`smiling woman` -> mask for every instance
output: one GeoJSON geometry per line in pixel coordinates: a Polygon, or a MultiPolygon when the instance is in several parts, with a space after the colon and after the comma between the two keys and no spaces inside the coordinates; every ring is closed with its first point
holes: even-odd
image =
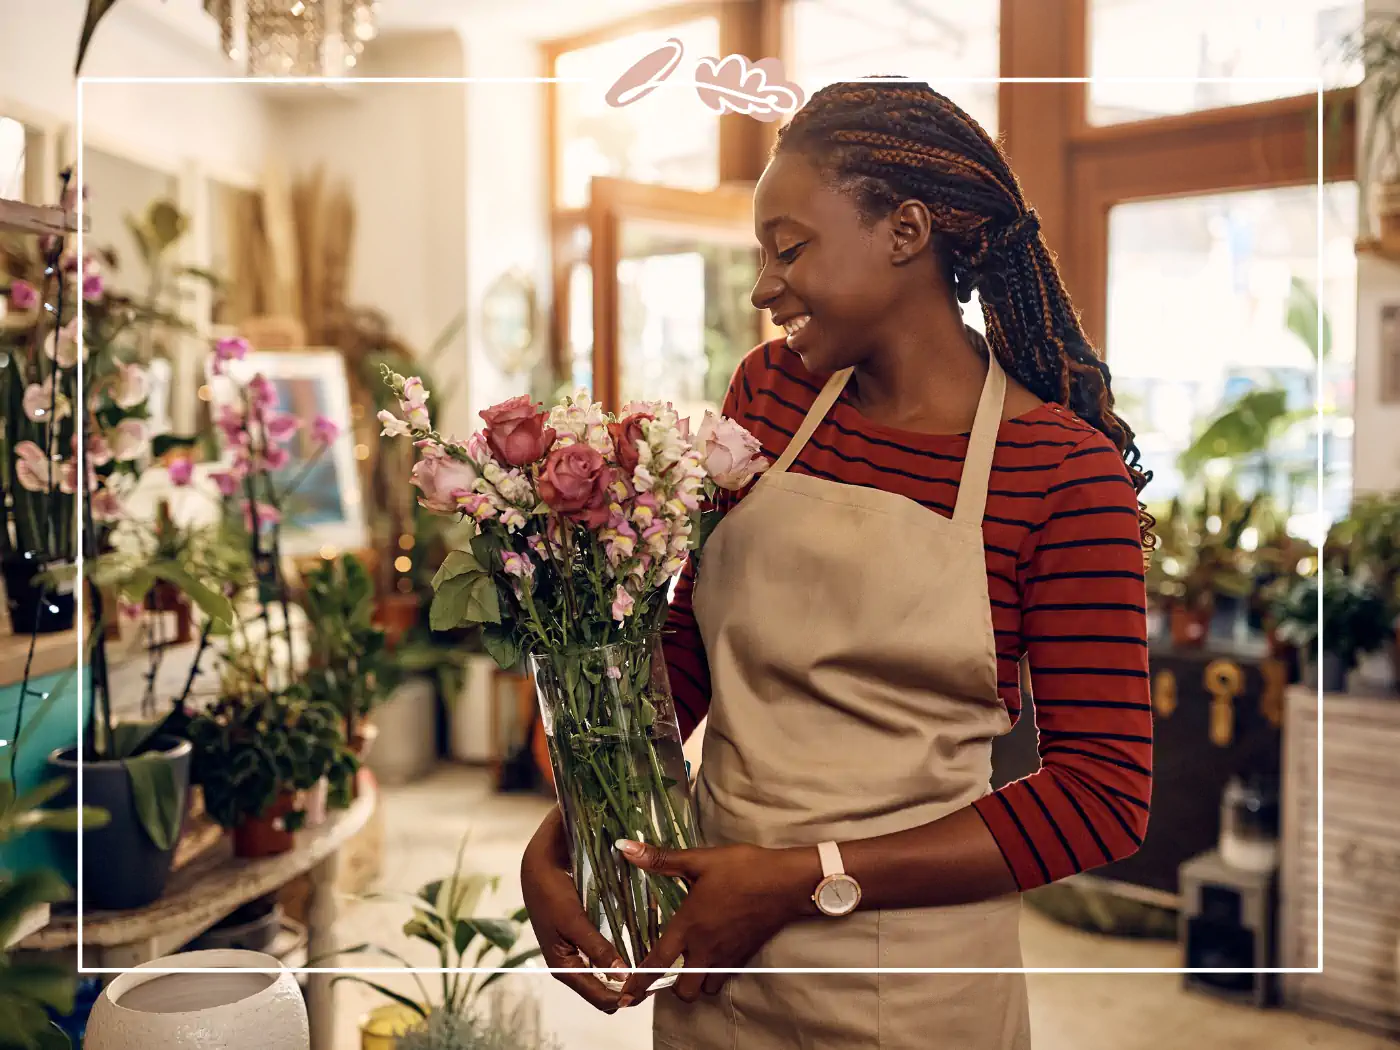
{"type": "MultiPolygon", "coordinates": [[[[665,650],[683,733],[708,718],[696,790],[706,848],[667,853],[647,844],[618,845],[632,864],[689,882],[690,892],[641,967],[664,972],[683,957],[682,974],[656,1004],[656,1046],[667,1048],[842,1046],[910,1050],[929,1046],[929,1032],[958,1050],[1027,1050],[1030,1030],[1019,940],[1019,892],[1132,854],[1143,840],[1150,796],[1151,718],[1147,676],[1144,550],[1152,542],[1132,432],[1114,410],[1108,372],[1083,334],[1029,206],[999,149],[967,113],[923,83],[837,84],[819,91],[784,130],[753,197],[761,265],[751,298],[786,334],[751,351],[734,374],[722,411],[750,429],[774,463],[750,489],[719,498],[722,519],[684,571],[672,604],[665,650]],[[1018,719],[1026,676],[1034,679],[1042,769],[1025,780],[991,791],[991,743],[1018,719]],[[848,972],[871,967],[980,969],[961,978],[848,972]],[[986,338],[965,326],[959,308],[980,290],[986,338]]],[[[604,967],[613,956],[561,889],[558,818],[543,825],[521,868],[528,904],[547,958],[564,967],[579,949],[604,967]]],[[[656,975],[637,972],[616,998],[570,973],[563,978],[604,1010],[646,996],[656,975]]]]}

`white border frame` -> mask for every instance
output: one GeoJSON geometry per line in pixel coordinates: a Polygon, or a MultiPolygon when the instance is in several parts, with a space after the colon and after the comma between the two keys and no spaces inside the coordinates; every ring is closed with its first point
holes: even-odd
{"type": "MultiPolygon", "coordinates": [[[[1317,771],[1318,842],[1317,959],[1316,967],[1247,967],[1225,968],[1164,967],[1024,967],[1011,969],[926,967],[784,968],[692,968],[696,973],[870,973],[909,974],[968,973],[1071,974],[1319,974],[1323,972],[1324,894],[1323,805],[1324,693],[1319,679],[1318,692],[1317,771]]],[[[288,85],[530,83],[594,83],[586,78],[522,77],[178,77],[81,76],[77,77],[76,146],[76,181],[83,184],[84,89],[88,83],[288,85]]],[[[940,83],[1054,84],[1104,82],[1157,83],[1204,83],[1243,82],[1307,84],[1315,91],[1317,102],[1317,233],[1318,331],[1323,325],[1324,121],[1322,77],[940,77],[940,83]]],[[[536,967],[514,968],[471,967],[467,968],[399,967],[388,968],[303,967],[286,969],[298,974],[400,974],[572,972],[576,969],[536,967]]],[[[78,872],[77,971],[80,975],[125,973],[133,968],[83,967],[83,838],[80,819],[78,834],[78,872]]],[[[256,968],[145,967],[143,973],[199,972],[266,972],[256,968]]],[[[1320,521],[1324,470],[1322,433],[1323,409],[1320,397],[1316,406],[1319,425],[1317,475],[1320,521]]],[[[78,298],[78,415],[82,415],[82,299],[78,298]]],[[[77,591],[78,652],[85,642],[83,588],[77,591]]],[[[1323,648],[1322,598],[1319,586],[1317,660],[1320,667],[1323,648]]],[[[83,203],[79,193],[77,254],[83,254],[83,203]]],[[[658,86],[664,89],[695,86],[694,82],[673,78],[658,86]]],[[[78,806],[83,806],[82,759],[79,755],[78,806]]],[[[904,78],[852,77],[851,80],[904,82],[904,78]]],[[[77,718],[80,727],[84,698],[79,681],[77,718]]],[[[84,443],[78,442],[78,471],[83,472],[84,443]]],[[[80,578],[83,562],[80,531],[77,562],[80,578]]],[[[79,489],[77,510],[81,524],[83,492],[79,489]]],[[[668,973],[659,967],[626,972],[668,973]]],[[[1319,393],[1323,376],[1320,355],[1317,368],[1319,393]]]]}

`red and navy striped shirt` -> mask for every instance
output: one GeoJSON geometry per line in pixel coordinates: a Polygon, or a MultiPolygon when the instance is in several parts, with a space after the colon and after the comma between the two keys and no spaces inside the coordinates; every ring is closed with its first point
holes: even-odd
{"type": "MultiPolygon", "coordinates": [[[[1021,710],[1018,662],[1023,653],[1029,657],[1041,761],[1040,770],[975,802],[1022,891],[1122,858],[1140,847],[1147,824],[1151,783],[1152,734],[1143,561],[1136,495],[1121,454],[1104,435],[1060,405],[1048,404],[1000,424],[982,530],[998,662],[999,693],[1014,724],[1021,710]]],[[[922,434],[880,426],[858,413],[843,392],[789,470],[838,482],[895,491],[951,519],[969,436],[922,434]]],[[[780,339],[748,353],[732,380],[722,411],[747,426],[774,460],[790,441],[823,384],[780,339]]],[[[678,582],[668,623],[666,655],[683,733],[688,737],[709,710],[710,682],[704,647],[691,607],[693,562],[678,582]]],[[[735,500],[725,493],[724,511],[735,500]]]]}

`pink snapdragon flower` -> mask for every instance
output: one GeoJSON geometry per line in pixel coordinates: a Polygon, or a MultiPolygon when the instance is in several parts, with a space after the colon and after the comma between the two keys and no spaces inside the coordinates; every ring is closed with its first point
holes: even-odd
{"type": "Polygon", "coordinates": [[[112,382],[111,395],[114,402],[123,409],[131,409],[147,400],[149,393],[149,379],[146,369],[136,362],[128,362],[117,365],[117,374],[112,382]]]}
{"type": "Polygon", "coordinates": [[[54,392],[54,377],[51,372],[41,384],[30,384],[26,389],[22,399],[22,408],[27,418],[34,422],[55,423],[71,415],[71,405],[68,398],[63,394],[54,392]]]}
{"type": "Polygon", "coordinates": [[[412,429],[407,422],[394,415],[391,411],[386,409],[379,412],[377,417],[382,426],[381,437],[387,437],[411,436],[412,429]]]}
{"type": "Polygon", "coordinates": [[[624,621],[634,610],[635,600],[622,584],[618,584],[611,608],[612,617],[619,622],[624,621]]]}
{"type": "Polygon", "coordinates": [[[533,561],[525,554],[513,551],[501,551],[504,571],[507,575],[523,580],[533,579],[535,568],[533,561]]]}

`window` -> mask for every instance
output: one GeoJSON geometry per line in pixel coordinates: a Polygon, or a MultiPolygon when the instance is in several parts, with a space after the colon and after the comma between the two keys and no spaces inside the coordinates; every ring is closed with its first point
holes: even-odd
{"type": "Polygon", "coordinates": [[[639,103],[618,109],[605,104],[606,88],[624,69],[674,36],[684,44],[686,63],[703,56],[719,57],[719,19],[708,16],[659,29],[634,32],[600,43],[563,52],[557,56],[553,75],[560,78],[578,78],[583,82],[554,84],[557,127],[556,180],[556,206],[572,210],[587,205],[589,181],[598,175],[699,190],[714,188],[719,178],[719,123],[710,111],[696,103],[693,93],[676,84],[663,84],[639,103]]]}
{"type": "Polygon", "coordinates": [[[23,124],[10,118],[0,117],[0,198],[12,200],[22,200],[24,195],[25,169],[26,130],[23,124]]]}
{"type": "Polygon", "coordinates": [[[1146,494],[1152,503],[1170,500],[1184,485],[1176,460],[1209,421],[1251,390],[1281,389],[1299,421],[1278,427],[1266,453],[1239,457],[1235,480],[1244,494],[1267,488],[1294,516],[1309,515],[1318,507],[1316,479],[1317,421],[1312,412],[1319,398],[1324,408],[1323,437],[1327,479],[1321,507],[1329,520],[1345,514],[1351,495],[1351,421],[1356,319],[1356,266],[1353,245],[1356,231],[1357,193],[1355,183],[1332,183],[1323,188],[1323,323],[1322,390],[1317,389],[1316,333],[1318,209],[1316,186],[1250,191],[1122,204],[1110,212],[1107,354],[1120,412],[1136,430],[1145,467],[1156,474],[1146,494]]]}
{"type": "Polygon", "coordinates": [[[999,73],[999,0],[959,0],[958,4],[937,0],[788,0],[786,52],[793,79],[809,96],[821,87],[845,78],[894,75],[925,81],[969,112],[991,134],[997,134],[997,77],[999,73]],[[959,81],[964,77],[992,78],[983,84],[959,81]]]}
{"type": "Polygon", "coordinates": [[[1109,124],[1204,110],[1312,93],[1312,85],[1304,81],[1241,79],[1231,83],[1192,83],[1192,77],[1281,78],[1322,76],[1328,86],[1354,85],[1362,79],[1360,65],[1345,62],[1345,40],[1361,27],[1364,0],[1137,0],[1091,0],[1089,29],[1091,77],[1183,77],[1179,82],[1129,82],[1092,81],[1089,93],[1089,119],[1091,124],[1109,124]]]}

